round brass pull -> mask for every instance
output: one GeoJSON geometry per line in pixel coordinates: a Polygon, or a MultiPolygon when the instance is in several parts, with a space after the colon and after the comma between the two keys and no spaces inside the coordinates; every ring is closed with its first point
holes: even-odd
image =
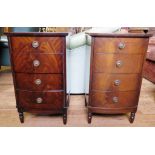
{"type": "Polygon", "coordinates": [[[116,67],[121,67],[123,64],[124,63],[120,60],[119,60],[117,61],[116,62],[116,67]]]}
{"type": "Polygon", "coordinates": [[[113,97],[112,101],[114,102],[112,103],[118,103],[118,97],[113,97]]]}
{"type": "Polygon", "coordinates": [[[43,99],[40,97],[36,99],[37,104],[38,103],[42,103],[43,99]]]}
{"type": "Polygon", "coordinates": [[[41,80],[40,79],[36,79],[35,82],[36,85],[40,85],[41,84],[41,80]]]}
{"type": "Polygon", "coordinates": [[[37,41],[33,41],[32,43],[32,47],[35,48],[39,47],[39,42],[37,41]]]}
{"type": "Polygon", "coordinates": [[[118,46],[120,50],[121,49],[124,49],[125,48],[125,44],[121,42],[120,42],[118,46]]]}
{"type": "Polygon", "coordinates": [[[121,82],[120,80],[115,80],[114,83],[115,86],[119,86],[121,82]]]}
{"type": "Polygon", "coordinates": [[[38,67],[40,65],[40,61],[38,60],[34,60],[33,63],[34,67],[38,67]]]}

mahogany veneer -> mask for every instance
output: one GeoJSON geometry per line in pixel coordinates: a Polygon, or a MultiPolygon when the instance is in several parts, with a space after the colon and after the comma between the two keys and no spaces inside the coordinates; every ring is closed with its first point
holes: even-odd
{"type": "Polygon", "coordinates": [[[53,90],[63,90],[63,75],[61,74],[32,74],[20,73],[16,73],[16,87],[17,89],[26,90],[40,91],[44,90],[45,91],[50,90],[48,91],[53,90]],[[35,83],[38,79],[42,81],[41,82],[39,85],[37,85],[35,83]]]}
{"type": "Polygon", "coordinates": [[[66,94],[66,37],[69,33],[6,33],[8,37],[9,43],[11,60],[13,77],[15,92],[17,107],[19,113],[19,117],[22,124],[24,121],[24,117],[23,112],[31,112],[37,114],[63,114],[63,121],[65,125],[67,121],[67,108],[69,104],[69,98],[66,94]]]}
{"type": "Polygon", "coordinates": [[[90,76],[89,93],[86,97],[86,104],[88,108],[88,123],[91,123],[92,114],[96,113],[107,114],[113,114],[126,113],[131,112],[129,120],[132,124],[133,123],[137,109],[140,91],[142,78],[142,71],[144,60],[148,45],[149,38],[152,34],[105,34],[89,33],[90,36],[92,36],[91,55],[90,76]]]}
{"type": "Polygon", "coordinates": [[[61,54],[44,54],[34,53],[36,54],[30,53],[31,54],[22,53],[18,52],[20,53],[16,55],[13,54],[12,56],[14,61],[15,61],[14,68],[15,72],[28,73],[62,73],[63,71],[63,55],[61,54]],[[38,66],[34,66],[33,64],[36,60],[39,61],[40,64],[38,66]]]}

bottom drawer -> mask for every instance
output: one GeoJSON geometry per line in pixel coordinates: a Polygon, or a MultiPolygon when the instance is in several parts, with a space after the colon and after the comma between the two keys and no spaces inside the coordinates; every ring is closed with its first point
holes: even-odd
{"type": "Polygon", "coordinates": [[[92,92],[91,95],[90,100],[91,98],[90,103],[89,105],[93,107],[112,108],[123,108],[136,107],[138,103],[138,92],[134,91],[124,92],[119,92],[121,91],[118,92],[92,92]]]}
{"type": "Polygon", "coordinates": [[[17,91],[19,101],[19,105],[24,109],[28,110],[29,109],[34,109],[47,110],[51,110],[49,109],[54,110],[54,109],[56,110],[60,110],[62,109],[64,104],[63,99],[63,94],[65,93],[61,92],[41,92],[25,91],[17,91]]]}

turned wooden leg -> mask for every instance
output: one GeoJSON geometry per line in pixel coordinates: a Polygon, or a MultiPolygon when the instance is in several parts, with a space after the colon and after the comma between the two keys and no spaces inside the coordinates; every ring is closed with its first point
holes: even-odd
{"type": "Polygon", "coordinates": [[[67,120],[67,109],[68,108],[64,109],[63,118],[63,122],[66,126],[67,120]]]}
{"type": "Polygon", "coordinates": [[[85,107],[87,107],[87,101],[85,96],[85,107]]]}
{"type": "Polygon", "coordinates": [[[68,108],[70,104],[70,93],[68,96],[67,103],[68,108]]]}
{"type": "Polygon", "coordinates": [[[88,122],[90,125],[92,118],[92,113],[90,112],[88,112],[88,122]]]}
{"type": "Polygon", "coordinates": [[[21,123],[24,123],[24,117],[23,112],[19,112],[19,118],[21,123]]]}
{"type": "Polygon", "coordinates": [[[129,120],[131,124],[132,122],[133,124],[135,117],[135,113],[133,112],[131,112],[129,120]]]}

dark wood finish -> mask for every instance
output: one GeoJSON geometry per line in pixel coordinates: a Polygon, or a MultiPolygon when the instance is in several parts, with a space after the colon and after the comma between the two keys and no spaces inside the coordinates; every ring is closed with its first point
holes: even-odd
{"type": "Polygon", "coordinates": [[[90,125],[92,118],[92,113],[90,112],[88,112],[88,122],[90,125]]]}
{"type": "Polygon", "coordinates": [[[94,68],[94,72],[98,72],[111,73],[140,73],[142,68],[143,59],[143,55],[138,55],[116,54],[95,54],[94,57],[94,64],[93,62],[94,68]],[[123,64],[119,67],[117,67],[117,61],[121,61],[122,63],[123,64]]]}
{"type": "Polygon", "coordinates": [[[104,108],[100,107],[96,107],[88,106],[88,110],[89,108],[88,112],[92,114],[92,115],[97,113],[98,114],[120,114],[127,113],[131,112],[131,111],[136,113],[137,109],[136,107],[132,107],[126,108],[128,107],[124,108],[116,108],[118,109],[114,108],[106,108],[102,107],[104,108]]]}
{"type": "Polygon", "coordinates": [[[63,53],[63,38],[61,37],[14,37],[14,39],[13,37],[11,41],[13,52],[14,50],[14,54],[21,52],[22,53],[27,53],[29,54],[30,52],[43,53],[63,53]],[[37,48],[33,48],[32,44],[34,40],[35,41],[39,42],[38,43],[38,47],[37,48]]]}
{"type": "Polygon", "coordinates": [[[142,73],[143,65],[148,44],[149,37],[152,35],[148,34],[101,34],[91,33],[90,36],[92,36],[91,55],[90,76],[90,80],[89,93],[86,97],[86,104],[88,108],[88,123],[91,123],[92,115],[96,113],[105,114],[110,114],[131,113],[129,120],[131,124],[133,123],[137,109],[140,91],[142,78],[142,73]]]}
{"type": "Polygon", "coordinates": [[[19,99],[20,103],[19,101],[19,106],[23,109],[25,110],[23,111],[28,111],[30,109],[34,109],[47,110],[51,110],[49,109],[55,110],[55,109],[60,111],[60,112],[62,111],[63,103],[63,91],[55,92],[56,91],[52,92],[48,92],[44,91],[46,92],[40,91],[39,92],[33,91],[17,91],[19,99]],[[42,103],[37,103],[37,98],[42,98],[42,103]]]}
{"type": "Polygon", "coordinates": [[[152,36],[152,34],[147,33],[147,34],[133,33],[86,33],[93,37],[101,37],[112,38],[110,37],[117,38],[148,38],[152,36]]]}
{"type": "Polygon", "coordinates": [[[133,124],[135,117],[135,113],[133,112],[131,112],[129,120],[131,124],[132,122],[133,124]]]}
{"type": "Polygon", "coordinates": [[[127,92],[129,91],[124,92],[120,91],[114,92],[93,92],[95,91],[91,92],[91,103],[89,105],[93,107],[98,107],[107,108],[111,109],[109,108],[115,108],[117,112],[117,108],[122,108],[137,107],[137,95],[138,95],[136,91],[131,91],[127,92]],[[118,102],[113,102],[113,98],[116,97],[118,98],[118,102]]]}
{"type": "Polygon", "coordinates": [[[16,36],[21,37],[19,36],[26,37],[24,36],[31,37],[65,37],[69,34],[65,32],[57,33],[59,32],[54,33],[50,32],[41,32],[43,33],[37,32],[7,32],[3,34],[7,34],[6,35],[11,37],[11,36],[15,37],[16,36]]]}
{"type": "Polygon", "coordinates": [[[45,90],[43,91],[52,90],[63,90],[63,75],[61,74],[32,74],[20,73],[16,73],[17,89],[23,90],[36,91],[41,91],[45,90]],[[40,83],[38,85],[37,83],[38,79],[40,83]]]}
{"type": "Polygon", "coordinates": [[[92,90],[107,91],[126,91],[137,90],[139,88],[139,84],[140,78],[139,74],[115,74],[99,73],[93,73],[93,77],[92,90]],[[117,85],[117,81],[119,82],[117,85]]]}
{"type": "Polygon", "coordinates": [[[147,39],[140,40],[142,39],[140,38],[131,39],[133,38],[97,38],[95,39],[94,52],[112,53],[131,54],[141,54],[145,53],[145,49],[142,47],[145,46],[146,42],[147,39]],[[119,43],[123,43],[125,44],[125,48],[121,49],[119,47],[119,43]]]}
{"type": "Polygon", "coordinates": [[[15,92],[17,107],[19,113],[19,117],[22,124],[24,121],[24,117],[23,112],[29,112],[37,114],[62,114],[64,124],[68,123],[67,122],[67,108],[69,104],[69,100],[66,93],[66,41],[65,37],[68,33],[6,33],[8,37],[9,43],[10,53],[11,59],[11,63],[15,92]]]}
{"type": "Polygon", "coordinates": [[[61,54],[30,54],[20,53],[16,55],[14,54],[12,55],[14,62],[14,70],[15,72],[26,73],[62,73],[63,71],[63,55],[61,54]],[[34,66],[34,64],[33,64],[35,60],[39,61],[39,66],[34,66]]]}
{"type": "Polygon", "coordinates": [[[19,118],[21,123],[24,123],[24,117],[23,112],[19,112],[19,118]]]}

